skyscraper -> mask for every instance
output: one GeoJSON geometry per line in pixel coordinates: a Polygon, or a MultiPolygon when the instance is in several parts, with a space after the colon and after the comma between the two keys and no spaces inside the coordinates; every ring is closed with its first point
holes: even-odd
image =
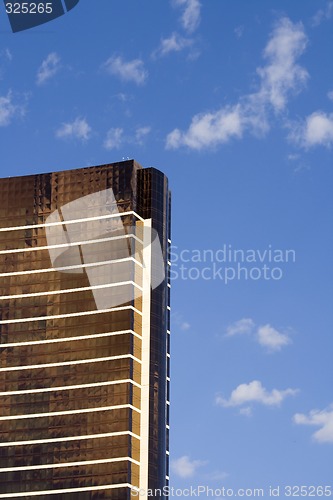
{"type": "Polygon", "coordinates": [[[137,495],[138,488],[143,499],[148,489],[159,489],[168,484],[168,468],[170,325],[168,248],[170,243],[170,195],[166,177],[155,168],[143,168],[133,160],[100,166],[20,177],[0,179],[0,498],[33,498],[73,500],[110,499],[126,500],[137,495]]]}

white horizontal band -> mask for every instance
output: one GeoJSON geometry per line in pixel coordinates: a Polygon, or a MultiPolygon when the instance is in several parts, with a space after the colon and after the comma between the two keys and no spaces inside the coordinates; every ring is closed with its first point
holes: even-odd
{"type": "Polygon", "coordinates": [[[129,358],[135,360],[141,364],[141,360],[135,357],[131,354],[124,354],[126,355],[112,356],[97,358],[92,358],[80,360],[62,362],[42,364],[32,365],[26,365],[10,367],[0,368],[0,372],[17,371],[36,369],[66,366],[84,364],[95,363],[107,361],[110,361],[129,358]]]}
{"type": "Polygon", "coordinates": [[[63,463],[47,464],[39,465],[25,466],[6,468],[0,468],[0,473],[13,472],[27,470],[35,470],[46,469],[63,468],[72,467],[83,466],[108,463],[117,462],[129,461],[138,465],[141,463],[130,457],[116,457],[118,458],[104,459],[93,460],[85,461],[71,462],[63,463]]]}
{"type": "Polygon", "coordinates": [[[97,439],[127,435],[129,435],[139,440],[141,440],[140,436],[137,435],[130,431],[124,431],[122,432],[115,432],[99,434],[86,435],[72,436],[60,438],[42,439],[26,441],[2,442],[0,442],[0,447],[6,447],[21,446],[42,444],[63,442],[78,441],[84,440],[97,439]]]}
{"type": "Polygon", "coordinates": [[[124,384],[130,383],[134,385],[139,388],[141,388],[141,385],[131,379],[122,379],[120,380],[108,381],[102,382],[85,384],[77,385],[72,385],[56,387],[51,387],[36,389],[18,391],[0,392],[0,396],[8,396],[26,394],[31,394],[40,393],[61,391],[82,389],[89,388],[106,386],[124,384]]]}
{"type": "Polygon", "coordinates": [[[93,263],[86,263],[77,265],[57,267],[58,268],[44,268],[35,270],[23,271],[12,272],[6,273],[0,273],[0,277],[8,277],[12,276],[36,274],[52,272],[58,272],[77,269],[102,266],[107,264],[114,263],[114,264],[128,261],[132,260],[136,264],[143,268],[142,263],[137,260],[132,256],[120,259],[115,259],[93,263]]]}
{"type": "Polygon", "coordinates": [[[76,492],[95,491],[107,490],[125,488],[129,488],[133,490],[137,491],[137,488],[132,485],[128,483],[121,483],[117,484],[98,486],[94,486],[84,487],[65,489],[49,490],[39,491],[32,491],[34,492],[29,491],[21,493],[14,493],[0,494],[0,498],[11,498],[24,497],[26,498],[32,496],[37,496],[53,494],[60,494],[76,492]]]}
{"type": "Polygon", "coordinates": [[[125,307],[120,307],[105,309],[100,309],[89,311],[84,311],[77,313],[73,313],[57,315],[43,316],[32,317],[24,318],[9,320],[0,321],[0,324],[8,324],[29,322],[45,320],[54,319],[60,319],[72,317],[86,316],[89,315],[100,314],[110,312],[114,312],[126,310],[131,309],[135,312],[142,316],[142,312],[137,309],[133,306],[123,306],[125,307]]]}
{"type": "Polygon", "coordinates": [[[126,234],[126,233],[120,236],[115,236],[106,238],[102,238],[94,240],[87,240],[75,242],[70,242],[61,244],[41,246],[27,248],[23,248],[6,250],[1,250],[0,255],[13,254],[17,253],[37,251],[53,249],[58,248],[67,248],[76,246],[80,246],[88,244],[94,244],[101,243],[109,241],[115,241],[123,239],[134,238],[137,242],[143,243],[143,241],[134,234],[126,234]]]}
{"type": "Polygon", "coordinates": [[[6,228],[0,228],[0,232],[4,232],[11,231],[26,229],[32,229],[48,227],[86,222],[97,220],[103,220],[112,218],[123,217],[129,215],[133,215],[141,221],[144,222],[144,219],[134,211],[129,211],[127,212],[119,213],[115,214],[111,214],[93,217],[71,220],[65,220],[60,222],[46,223],[38,224],[23,226],[14,226],[6,228]]]}
{"type": "Polygon", "coordinates": [[[1,416],[0,421],[17,420],[36,418],[52,417],[56,416],[77,414],[98,412],[109,411],[128,408],[133,410],[141,414],[141,410],[137,408],[130,404],[123,404],[125,405],[110,406],[106,407],[88,408],[77,410],[72,410],[55,412],[51,412],[35,414],[26,414],[6,416],[1,416]]]}
{"type": "Polygon", "coordinates": [[[61,338],[57,338],[37,341],[32,341],[13,343],[5,343],[1,344],[1,348],[12,347],[28,346],[55,343],[76,341],[88,339],[98,338],[110,336],[114,336],[126,334],[130,333],[136,337],[141,340],[141,336],[137,333],[132,330],[121,330],[119,331],[102,333],[100,334],[96,334],[77,336],[61,338]]]}
{"type": "Polygon", "coordinates": [[[68,293],[81,292],[85,291],[101,289],[117,287],[121,286],[132,285],[138,288],[143,293],[143,288],[132,280],[127,281],[91,286],[68,289],[64,289],[52,291],[44,292],[39,292],[27,294],[21,294],[4,296],[0,296],[0,300],[7,300],[24,298],[33,297],[47,296],[54,295],[59,295],[68,293]]]}

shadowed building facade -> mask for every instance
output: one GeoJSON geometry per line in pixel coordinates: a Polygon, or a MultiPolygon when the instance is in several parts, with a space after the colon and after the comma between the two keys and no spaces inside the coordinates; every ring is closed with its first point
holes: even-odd
{"type": "Polygon", "coordinates": [[[20,177],[0,179],[0,498],[33,498],[73,500],[108,499],[126,500],[134,497],[133,490],[162,489],[168,482],[170,299],[168,251],[170,243],[170,195],[166,177],[154,168],[143,168],[133,160],[100,166],[20,177]]]}

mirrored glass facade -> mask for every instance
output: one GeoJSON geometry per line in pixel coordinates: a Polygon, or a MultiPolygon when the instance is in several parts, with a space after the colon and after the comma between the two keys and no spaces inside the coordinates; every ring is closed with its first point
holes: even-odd
{"type": "Polygon", "coordinates": [[[132,489],[162,489],[168,482],[169,384],[170,294],[168,253],[170,245],[170,195],[166,176],[154,168],[143,168],[133,160],[68,171],[0,179],[0,494],[0,498],[32,498],[74,500],[107,499],[127,500],[134,497],[132,489]]]}

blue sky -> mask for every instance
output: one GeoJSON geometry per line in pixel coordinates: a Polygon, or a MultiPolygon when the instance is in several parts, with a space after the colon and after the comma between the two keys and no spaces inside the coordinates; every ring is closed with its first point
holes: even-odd
{"type": "Polygon", "coordinates": [[[12,34],[2,3],[0,7],[0,176],[19,175],[87,166],[134,158],[146,167],[155,166],[168,175],[173,195],[173,221],[171,479],[172,486],[205,485],[210,487],[247,488],[292,485],[330,485],[333,444],[332,342],[332,190],[333,98],[332,36],[333,1],[239,0],[162,0],[82,1],[71,12],[53,22],[25,32],[12,34]],[[224,262],[223,250],[241,250],[224,262]]]}

